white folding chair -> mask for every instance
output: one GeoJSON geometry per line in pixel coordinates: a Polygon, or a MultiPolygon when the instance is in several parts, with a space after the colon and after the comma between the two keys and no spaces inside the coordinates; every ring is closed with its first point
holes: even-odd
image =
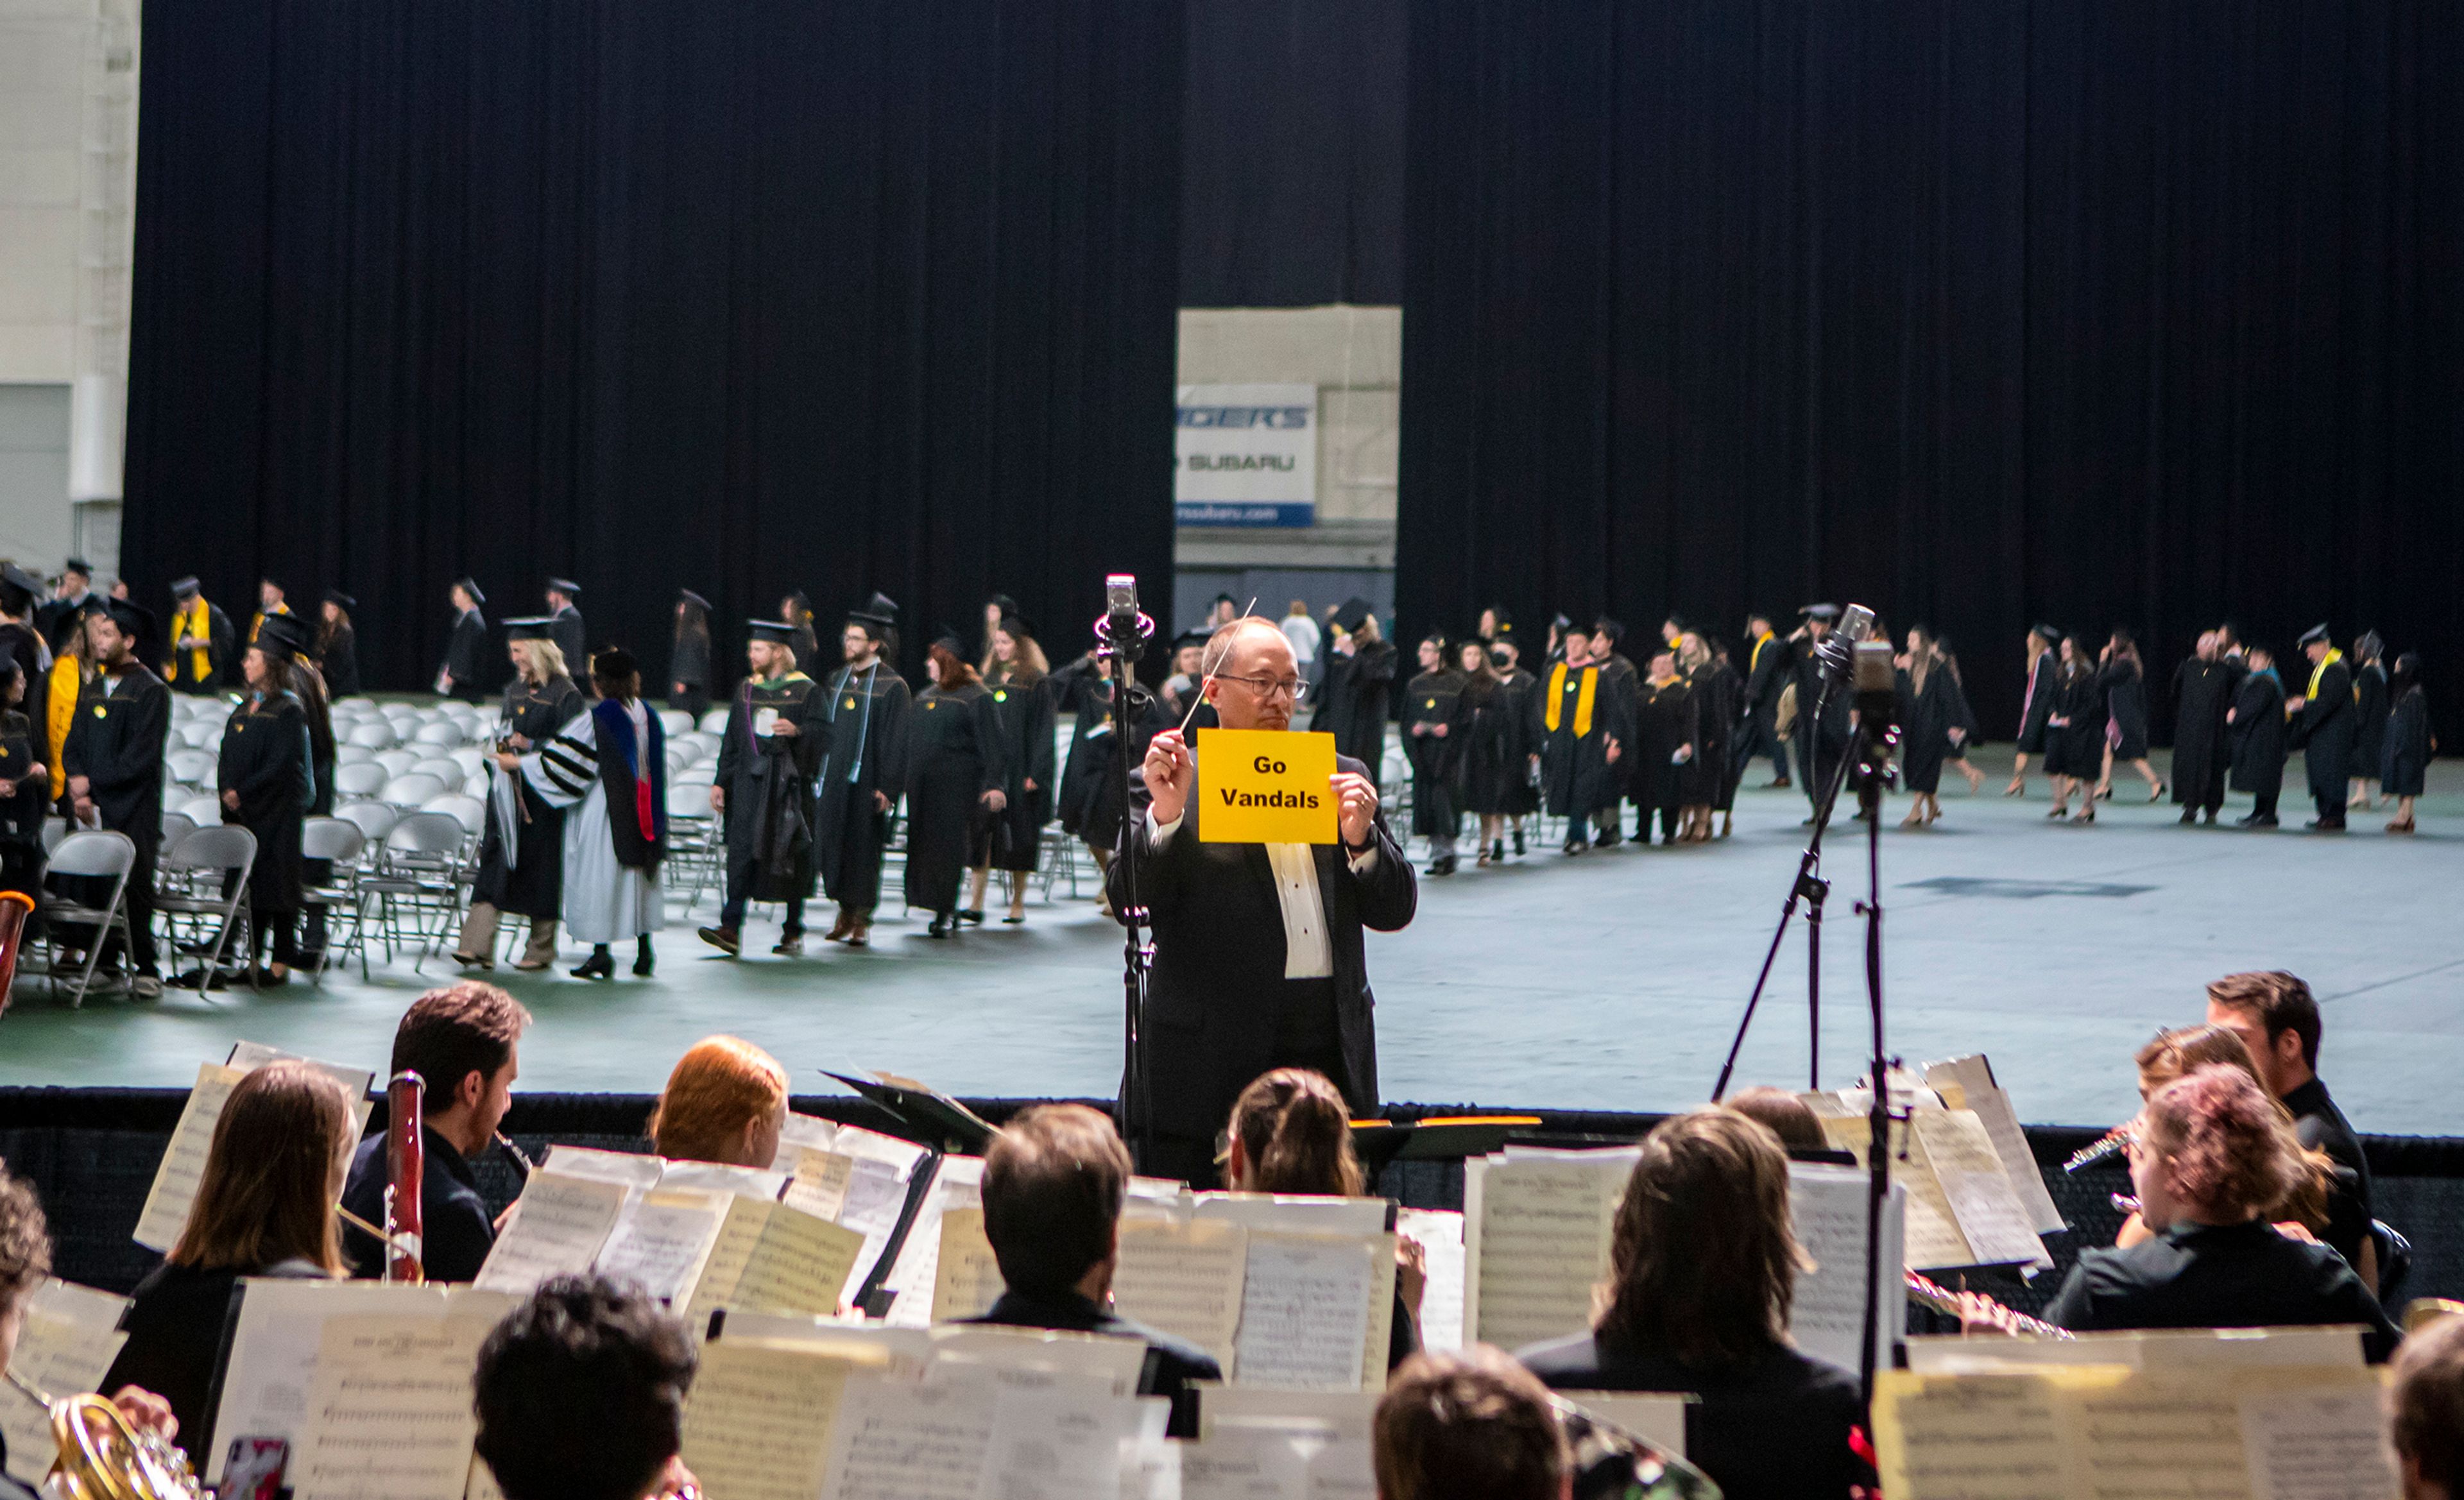
{"type": "Polygon", "coordinates": [[[187,798],[176,809],[199,827],[220,825],[222,821],[222,805],[218,798],[209,793],[187,798]]]}
{"type": "Polygon", "coordinates": [[[720,827],[710,805],[710,783],[671,781],[666,795],[669,828],[669,855],[662,882],[669,899],[679,903],[677,915],[691,914],[715,878],[723,891],[723,850],[720,827]]]}
{"type": "Polygon", "coordinates": [[[209,787],[214,784],[218,769],[216,758],[199,750],[181,749],[168,753],[165,762],[178,783],[187,786],[209,787]]]}
{"type": "Polygon", "coordinates": [[[67,819],[56,814],[46,818],[43,829],[43,842],[47,857],[66,836],[69,830],[67,819]]]}
{"type": "Polygon", "coordinates": [[[700,717],[698,727],[701,732],[715,735],[724,734],[731,709],[726,706],[717,706],[706,711],[700,717]]]}
{"type": "Polygon", "coordinates": [[[347,743],[372,750],[382,750],[396,744],[396,737],[390,724],[380,718],[360,722],[351,729],[347,738],[347,743]]]}
{"type": "Polygon", "coordinates": [[[476,839],[484,830],[487,805],[477,797],[457,793],[449,792],[432,797],[421,805],[419,811],[443,813],[455,819],[473,839],[476,839]]]}
{"type": "Polygon", "coordinates": [[[670,709],[658,711],[658,716],[671,743],[678,737],[693,732],[695,726],[693,717],[682,711],[670,709]]]}
{"type": "Polygon", "coordinates": [[[218,747],[224,726],[222,720],[199,720],[184,726],[177,733],[184,744],[192,749],[210,750],[218,747]]]}
{"type": "Polygon", "coordinates": [[[338,792],[343,797],[362,798],[375,796],[391,778],[385,768],[371,761],[339,764],[334,774],[338,792]]]}
{"type": "Polygon", "coordinates": [[[351,823],[360,829],[365,842],[369,844],[380,843],[402,819],[402,811],[380,802],[368,800],[348,802],[338,806],[334,816],[351,823]]]}
{"type": "Polygon", "coordinates": [[[439,758],[421,760],[411,769],[411,774],[431,776],[435,778],[444,791],[454,792],[462,789],[466,776],[461,766],[455,761],[439,758]]]}
{"type": "MultiPolygon", "coordinates": [[[[197,986],[201,994],[215,985],[222,955],[244,913],[253,936],[255,917],[249,899],[248,881],[257,850],[255,835],[243,826],[218,825],[197,828],[175,845],[166,845],[160,858],[154,908],[165,917],[165,938],[176,947],[205,948],[197,986]],[[209,945],[201,943],[204,927],[209,921],[217,929],[209,945]],[[188,943],[181,944],[182,933],[188,934],[188,943]]],[[[241,954],[252,988],[256,987],[256,970],[247,952],[241,954]]]]}
{"type": "Polygon", "coordinates": [[[473,788],[485,783],[488,754],[475,747],[466,746],[450,751],[447,758],[462,771],[464,788],[473,788]]]}
{"type": "Polygon", "coordinates": [[[411,750],[399,748],[379,751],[371,759],[382,766],[393,777],[409,773],[425,757],[411,750]]]}
{"type": "Polygon", "coordinates": [[[423,724],[413,736],[412,742],[417,745],[450,748],[463,743],[466,736],[460,723],[450,719],[439,719],[423,724]]]}
{"type": "Polygon", "coordinates": [[[408,809],[416,808],[431,798],[441,794],[446,788],[436,777],[415,773],[407,773],[391,778],[378,794],[380,800],[398,807],[408,809]]]}
{"type": "Polygon", "coordinates": [[[47,867],[47,879],[52,876],[109,879],[112,883],[107,900],[96,907],[46,890],[40,901],[48,975],[55,997],[62,986],[61,954],[66,951],[60,939],[65,926],[90,927],[93,931],[82,953],[82,968],[69,984],[73,1006],[80,1006],[91,987],[100,954],[115,932],[126,943],[130,932],[125,907],[126,884],[135,863],[136,848],[128,836],[116,830],[81,830],[62,838],[51,851],[47,867]]]}
{"type": "Polygon", "coordinates": [[[381,932],[391,962],[400,945],[415,942],[418,953],[414,973],[452,930],[461,912],[463,851],[468,840],[464,827],[451,815],[417,810],[405,817],[386,834],[377,871],[362,876],[361,891],[378,900],[381,932]]]}
{"type": "Polygon", "coordinates": [[[360,862],[368,840],[355,822],[338,817],[308,817],[302,827],[302,859],[328,861],[331,871],[324,881],[302,883],[303,910],[324,914],[325,937],[311,973],[312,983],[321,986],[321,974],[333,961],[338,946],[345,956],[356,949],[361,955],[365,976],[365,948],[360,880],[360,862]],[[344,920],[349,925],[347,938],[337,930],[344,920]]]}
{"type": "Polygon", "coordinates": [[[161,848],[169,849],[181,838],[200,826],[184,812],[165,808],[161,817],[161,848]]]}

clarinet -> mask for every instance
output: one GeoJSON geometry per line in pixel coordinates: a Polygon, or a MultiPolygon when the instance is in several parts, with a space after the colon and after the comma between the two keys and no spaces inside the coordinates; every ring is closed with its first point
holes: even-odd
{"type": "Polygon", "coordinates": [[[509,1136],[498,1131],[493,1136],[495,1144],[504,1156],[516,1173],[517,1180],[526,1185],[537,1165],[509,1136]]]}

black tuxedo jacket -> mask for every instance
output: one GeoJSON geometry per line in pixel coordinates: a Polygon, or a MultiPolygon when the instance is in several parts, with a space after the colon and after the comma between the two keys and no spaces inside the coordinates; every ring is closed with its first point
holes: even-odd
{"type": "MultiPolygon", "coordinates": [[[[1148,797],[1141,785],[1133,790],[1138,897],[1149,910],[1154,945],[1145,1036],[1155,1127],[1163,1135],[1206,1141],[1224,1126],[1239,1092],[1272,1065],[1273,987],[1285,982],[1286,947],[1282,910],[1265,849],[1256,844],[1205,844],[1199,837],[1200,797],[1189,798],[1182,822],[1158,852],[1147,821],[1148,797]]],[[[1367,871],[1355,873],[1339,845],[1312,847],[1325,915],[1346,1076],[1333,1079],[1356,1113],[1375,1112],[1378,1098],[1373,997],[1366,971],[1362,930],[1397,931],[1410,923],[1417,906],[1416,874],[1380,812],[1373,831],[1378,856],[1367,871]]],[[[1123,868],[1115,861],[1107,883],[1116,910],[1128,902],[1123,868]]],[[[1363,762],[1338,756],[1338,770],[1367,775],[1363,762]]]]}

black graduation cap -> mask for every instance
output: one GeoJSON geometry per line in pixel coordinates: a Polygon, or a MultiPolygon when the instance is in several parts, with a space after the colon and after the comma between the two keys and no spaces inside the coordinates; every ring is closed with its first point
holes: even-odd
{"type": "Polygon", "coordinates": [[[885,629],[894,628],[897,622],[897,606],[883,593],[875,589],[864,606],[848,610],[847,619],[885,629]]]}
{"type": "Polygon", "coordinates": [[[455,585],[469,596],[474,605],[483,606],[487,603],[486,596],[472,577],[465,576],[456,580],[455,585]]]}
{"type": "Polygon", "coordinates": [[[1019,607],[1017,601],[1006,593],[996,592],[987,599],[986,603],[997,609],[1005,617],[1017,614],[1019,607]]]}
{"type": "Polygon", "coordinates": [[[2050,644],[2057,644],[2064,637],[2059,629],[2048,624],[2039,623],[2031,629],[2033,632],[2050,644]]]}
{"type": "Polygon", "coordinates": [[[1511,620],[1501,614],[1498,618],[1491,639],[1498,644],[1513,641],[1515,634],[1515,629],[1511,620]]]}
{"type": "Polygon", "coordinates": [[[282,581],[271,574],[261,575],[261,584],[275,587],[279,592],[287,594],[288,590],[282,581]]]}
{"type": "Polygon", "coordinates": [[[123,633],[133,637],[141,633],[144,613],[130,601],[95,596],[87,601],[84,612],[106,614],[123,633]]]}
{"type": "Polygon", "coordinates": [[[549,590],[563,594],[569,599],[578,598],[582,590],[580,585],[571,580],[551,576],[546,580],[545,587],[549,590]]]}
{"type": "Polygon", "coordinates": [[[502,622],[506,629],[509,641],[546,640],[553,638],[553,620],[545,615],[506,619],[502,622]]]}
{"type": "Polygon", "coordinates": [[[1354,596],[1345,602],[1338,612],[1334,622],[1346,631],[1356,631],[1364,622],[1375,614],[1375,606],[1363,598],[1354,596]]]}
{"type": "Polygon", "coordinates": [[[794,623],[781,621],[754,620],[747,622],[751,639],[777,645],[793,645],[798,628],[794,623]]]}
{"type": "Polygon", "coordinates": [[[1562,633],[1572,628],[1573,622],[1570,616],[1561,611],[1553,616],[1551,623],[1552,628],[1562,633]]]}
{"type": "Polygon", "coordinates": [[[338,588],[330,588],[325,591],[323,598],[325,602],[333,604],[345,612],[358,608],[356,599],[338,588]]]}
{"type": "Polygon", "coordinates": [[[1013,607],[1002,614],[999,624],[1000,629],[1015,638],[1037,639],[1037,632],[1032,623],[1013,607]]]}
{"type": "Polygon", "coordinates": [[[1451,644],[1451,639],[1446,631],[1437,627],[1423,633],[1422,644],[1435,643],[1443,651],[1451,644]]]}
{"type": "Polygon", "coordinates": [[[1595,622],[1597,633],[1608,635],[1613,644],[1621,642],[1624,631],[1624,628],[1621,622],[1604,615],[1595,622]]]}
{"type": "Polygon", "coordinates": [[[683,602],[691,604],[706,611],[713,607],[709,600],[691,588],[680,589],[680,597],[683,602]]]}
{"type": "Polygon", "coordinates": [[[45,591],[43,584],[12,563],[0,564],[0,601],[5,601],[9,612],[21,615],[31,607],[35,597],[45,591]]]}
{"type": "Polygon", "coordinates": [[[305,622],[295,615],[268,615],[257,629],[256,648],[271,653],[297,656],[305,654],[310,649],[310,633],[305,622]]]}
{"type": "MultiPolygon", "coordinates": [[[[188,575],[172,581],[168,588],[177,600],[185,600],[193,596],[200,592],[200,583],[196,575],[188,575]]],[[[11,567],[11,572],[16,571],[11,567]]]]}
{"type": "Polygon", "coordinates": [[[1827,621],[1835,620],[1840,616],[1840,610],[1837,606],[1827,603],[1816,603],[1802,607],[1799,613],[1809,619],[1827,621]]]}
{"type": "Polygon", "coordinates": [[[62,570],[62,574],[75,573],[91,579],[94,572],[92,565],[82,558],[73,556],[65,560],[62,570]]]}
{"type": "Polygon", "coordinates": [[[1172,647],[1175,652],[1189,649],[1203,649],[1211,638],[1212,632],[1206,629],[1189,629],[1181,632],[1176,637],[1172,647]]]}
{"type": "Polygon", "coordinates": [[[610,645],[603,648],[592,656],[591,669],[594,674],[619,680],[639,675],[639,664],[632,654],[621,646],[610,645]]]}
{"type": "Polygon", "coordinates": [[[1219,592],[1212,602],[1218,604],[1238,604],[1239,602],[1234,596],[1227,592],[1219,592]]]}
{"type": "Polygon", "coordinates": [[[2328,624],[2321,622],[2301,634],[2297,644],[2305,649],[2313,644],[2331,645],[2332,641],[2328,624]]]}
{"type": "Polygon", "coordinates": [[[957,631],[945,624],[931,644],[946,651],[963,661],[966,655],[964,645],[957,631]]]}

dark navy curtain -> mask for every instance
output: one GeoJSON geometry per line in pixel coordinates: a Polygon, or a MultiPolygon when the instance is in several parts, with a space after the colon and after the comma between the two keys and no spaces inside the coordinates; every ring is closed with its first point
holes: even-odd
{"type": "Polygon", "coordinates": [[[125,568],[144,599],[190,570],[238,616],[263,571],[301,595],[338,585],[359,598],[361,665],[375,687],[423,685],[443,652],[448,582],[467,570],[491,593],[490,617],[536,611],[546,574],[576,578],[595,646],[621,641],[663,673],[674,590],[687,585],[715,599],[723,674],[747,614],[772,615],[787,588],[809,589],[831,642],[838,611],[878,586],[905,607],[908,666],[940,624],[974,633],[989,590],[1016,594],[1064,653],[1082,650],[1108,568],[1168,577],[1183,11],[1143,0],[834,0],[822,4],[236,0],[146,11],[125,522],[125,568]]]}
{"type": "Polygon", "coordinates": [[[1991,736],[2013,733],[2024,628],[2041,618],[2096,642],[2120,624],[2146,647],[2161,724],[2171,668],[2201,627],[2230,617],[2283,653],[2317,620],[2425,653],[2448,744],[2464,724],[2464,11],[2443,0],[1415,0],[1410,39],[1398,604],[1403,630],[1467,626],[1492,601],[1534,618],[1608,609],[1645,629],[1672,610],[1703,616],[1732,639],[1746,611],[1852,598],[1948,632],[1991,736]]]}

